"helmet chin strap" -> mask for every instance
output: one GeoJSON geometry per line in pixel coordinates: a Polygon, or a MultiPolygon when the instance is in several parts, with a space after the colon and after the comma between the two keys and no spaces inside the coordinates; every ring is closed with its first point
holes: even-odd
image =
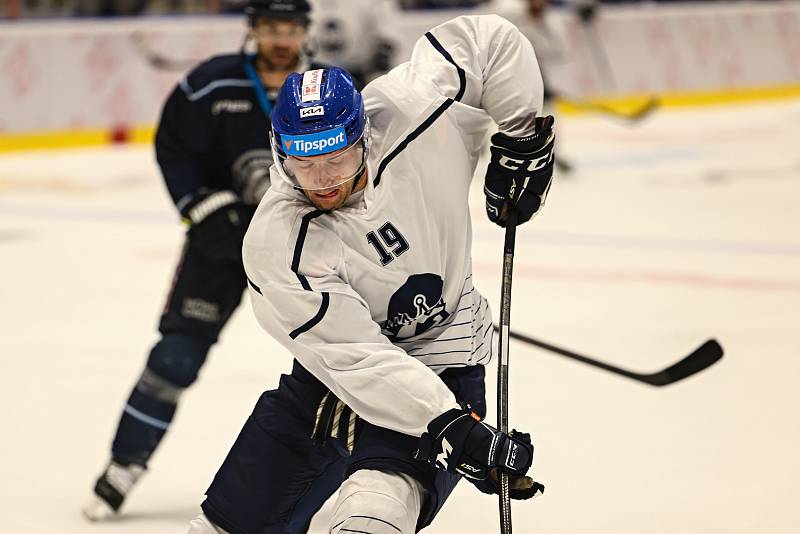
{"type": "Polygon", "coordinates": [[[367,147],[365,145],[362,155],[362,159],[361,164],[357,172],[357,174],[353,182],[350,192],[348,196],[353,194],[357,185],[364,174],[366,174],[367,147]]]}
{"type": "Polygon", "coordinates": [[[361,179],[366,173],[366,170],[362,164],[362,168],[359,171],[356,177],[353,181],[349,195],[352,195],[361,179]]]}

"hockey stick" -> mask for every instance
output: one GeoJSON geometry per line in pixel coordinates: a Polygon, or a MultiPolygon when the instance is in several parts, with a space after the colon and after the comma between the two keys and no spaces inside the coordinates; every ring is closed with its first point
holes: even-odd
{"type": "Polygon", "coordinates": [[[639,382],[659,387],[675,383],[699,372],[709,367],[722,358],[723,350],[719,343],[713,339],[708,340],[690,354],[674,364],[662,370],[652,373],[637,373],[608,364],[587,356],[570,351],[520,333],[512,331],[508,333],[511,338],[581,362],[639,382]]]}
{"type": "MultiPolygon", "coordinates": [[[[581,22],[588,47],[592,52],[594,64],[604,83],[606,92],[617,93],[619,88],[609,55],[602,37],[596,25],[596,19],[581,22]]],[[[655,96],[651,96],[644,104],[629,112],[618,110],[610,106],[594,102],[587,102],[565,97],[576,107],[589,111],[598,112],[635,123],[640,121],[651,114],[659,105],[659,101],[655,96]]]]}
{"type": "Polygon", "coordinates": [[[178,71],[182,72],[187,70],[197,64],[201,60],[193,60],[175,59],[169,58],[155,51],[148,45],[145,34],[139,31],[135,31],[129,37],[137,52],[149,65],[157,70],[174,72],[178,71]]]}
{"type": "Polygon", "coordinates": [[[590,112],[599,113],[623,120],[632,123],[638,123],[652,114],[660,105],[659,99],[655,96],[649,96],[644,103],[631,110],[622,110],[609,105],[590,101],[574,99],[565,95],[560,95],[559,98],[572,107],[590,112]]]}
{"type": "Polygon", "coordinates": [[[617,91],[617,83],[608,53],[602,38],[593,20],[582,23],[585,34],[591,36],[586,40],[594,58],[594,62],[597,69],[604,81],[606,86],[606,90],[613,91],[617,91]]]}
{"type": "MultiPolygon", "coordinates": [[[[511,208],[508,213],[505,235],[501,292],[499,355],[497,382],[497,419],[499,431],[507,434],[509,429],[508,414],[508,376],[510,320],[512,275],[517,219],[517,212],[511,208]]],[[[499,503],[501,534],[511,534],[512,530],[509,478],[507,474],[498,473],[500,482],[499,503]]]]}

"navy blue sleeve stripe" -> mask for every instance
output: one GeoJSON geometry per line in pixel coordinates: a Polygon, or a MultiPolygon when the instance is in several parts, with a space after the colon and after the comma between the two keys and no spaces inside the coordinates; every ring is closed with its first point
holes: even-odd
{"type": "Polygon", "coordinates": [[[388,164],[417,137],[425,130],[453,103],[453,99],[448,99],[438,108],[416,129],[411,133],[390,153],[380,163],[376,177],[373,182],[376,187],[380,182],[383,172],[388,164]]]}
{"type": "Polygon", "coordinates": [[[311,329],[322,320],[329,306],[329,292],[322,292],[322,301],[319,309],[316,315],[304,324],[292,331],[289,335],[291,339],[294,339],[303,333],[311,329]]]}
{"type": "Polygon", "coordinates": [[[459,66],[454,60],[450,54],[430,32],[426,32],[425,36],[437,51],[444,56],[444,58],[456,68],[459,78],[459,90],[454,99],[456,101],[460,101],[466,89],[466,77],[464,69],[459,66]]]}
{"type": "Polygon", "coordinates": [[[251,287],[254,290],[258,293],[262,295],[264,295],[263,294],[260,288],[248,277],[247,276],[247,281],[248,283],[251,287]]]}
{"type": "Polygon", "coordinates": [[[311,220],[325,213],[325,212],[319,210],[315,210],[308,213],[303,216],[296,243],[295,245],[291,269],[296,275],[304,289],[310,291],[311,288],[305,276],[299,273],[299,266],[303,247],[309,225],[311,220]]]}
{"type": "MultiPolygon", "coordinates": [[[[310,285],[306,277],[299,273],[299,268],[302,251],[305,239],[307,235],[309,225],[311,220],[325,213],[324,211],[319,210],[315,210],[308,213],[303,216],[295,247],[291,266],[291,270],[295,273],[303,288],[308,291],[312,290],[310,285]]],[[[322,320],[329,306],[329,294],[326,292],[322,292],[322,301],[319,309],[316,315],[304,324],[292,331],[289,335],[293,339],[312,328],[322,320]]]]}
{"type": "Polygon", "coordinates": [[[466,88],[466,80],[465,71],[459,66],[455,62],[452,57],[429,31],[425,36],[431,43],[437,51],[443,55],[447,61],[454,65],[458,72],[460,85],[459,90],[455,98],[448,98],[419,126],[413,131],[391,152],[380,162],[376,176],[373,181],[374,187],[380,183],[383,172],[390,162],[401,152],[415,139],[434,123],[454,101],[458,101],[462,98],[466,88]]]}

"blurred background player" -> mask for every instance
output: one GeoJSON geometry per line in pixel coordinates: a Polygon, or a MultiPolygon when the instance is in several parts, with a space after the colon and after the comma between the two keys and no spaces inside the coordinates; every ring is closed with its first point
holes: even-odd
{"type": "Polygon", "coordinates": [[[533,45],[545,85],[545,97],[546,105],[552,103],[552,94],[550,90],[552,83],[549,74],[558,63],[564,60],[564,45],[549,19],[550,0],[496,0],[487,5],[487,10],[502,16],[517,26],[520,31],[533,45]]]}
{"type": "Polygon", "coordinates": [[[110,461],[96,483],[93,496],[83,511],[90,520],[100,520],[118,511],[130,489],[143,474],[152,455],[173,420],[179,397],[196,379],[210,349],[241,300],[246,283],[241,260],[242,239],[260,199],[269,186],[268,169],[272,161],[268,138],[271,110],[278,91],[289,73],[313,68],[301,52],[310,18],[310,6],[306,0],[251,0],[246,10],[250,27],[240,53],[212,57],[183,78],[165,102],[156,136],[156,156],[170,194],[189,231],[158,328],[162,337],[151,350],[144,369],[126,403],[113,442],[110,461]]]}
{"type": "MultiPolygon", "coordinates": [[[[492,0],[486,4],[485,10],[502,16],[517,26],[533,45],[540,65],[544,63],[547,70],[552,71],[561,63],[565,61],[565,46],[551,19],[551,7],[560,7],[567,8],[574,12],[584,24],[590,24],[594,19],[598,4],[597,0],[492,0]]],[[[547,85],[553,81],[543,71],[543,77],[545,81],[545,98],[552,97],[552,93],[548,93],[547,85]]]]}
{"type": "MultiPolygon", "coordinates": [[[[555,114],[555,99],[559,96],[553,75],[567,60],[564,44],[550,17],[551,7],[551,0],[495,0],[486,5],[486,11],[499,14],[517,26],[522,34],[532,43],[539,63],[544,85],[544,113],[555,114]]],[[[570,0],[557,3],[572,8],[584,24],[590,24],[595,16],[596,0],[570,0]]],[[[556,158],[556,168],[563,173],[570,172],[574,166],[559,154],[556,158]]]]}
{"type": "Polygon", "coordinates": [[[361,88],[373,78],[389,70],[397,46],[398,36],[391,34],[396,25],[397,4],[392,0],[310,0],[313,7],[313,25],[310,31],[309,40],[315,59],[327,64],[340,66],[347,69],[361,88]]]}

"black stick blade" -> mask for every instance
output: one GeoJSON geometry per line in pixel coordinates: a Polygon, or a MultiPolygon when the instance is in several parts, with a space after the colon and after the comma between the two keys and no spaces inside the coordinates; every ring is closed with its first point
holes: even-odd
{"type": "Polygon", "coordinates": [[[636,110],[629,114],[627,118],[632,121],[639,121],[643,119],[649,115],[659,106],[659,102],[657,98],[653,97],[645,103],[642,107],[636,110]]]}
{"type": "Polygon", "coordinates": [[[720,344],[714,339],[710,339],[693,352],[678,362],[666,369],[662,371],[648,375],[640,375],[640,379],[654,386],[664,386],[677,382],[697,373],[709,367],[722,358],[723,354],[723,350],[720,344]]]}
{"type": "MultiPolygon", "coordinates": [[[[618,367],[598,360],[514,331],[510,331],[510,337],[519,341],[594,367],[602,369],[611,373],[654,386],[665,386],[682,380],[707,368],[723,357],[723,349],[716,340],[710,339],[693,352],[678,362],[661,371],[650,373],[639,373],[618,367]]],[[[494,330],[498,330],[497,325],[494,330]]]]}

